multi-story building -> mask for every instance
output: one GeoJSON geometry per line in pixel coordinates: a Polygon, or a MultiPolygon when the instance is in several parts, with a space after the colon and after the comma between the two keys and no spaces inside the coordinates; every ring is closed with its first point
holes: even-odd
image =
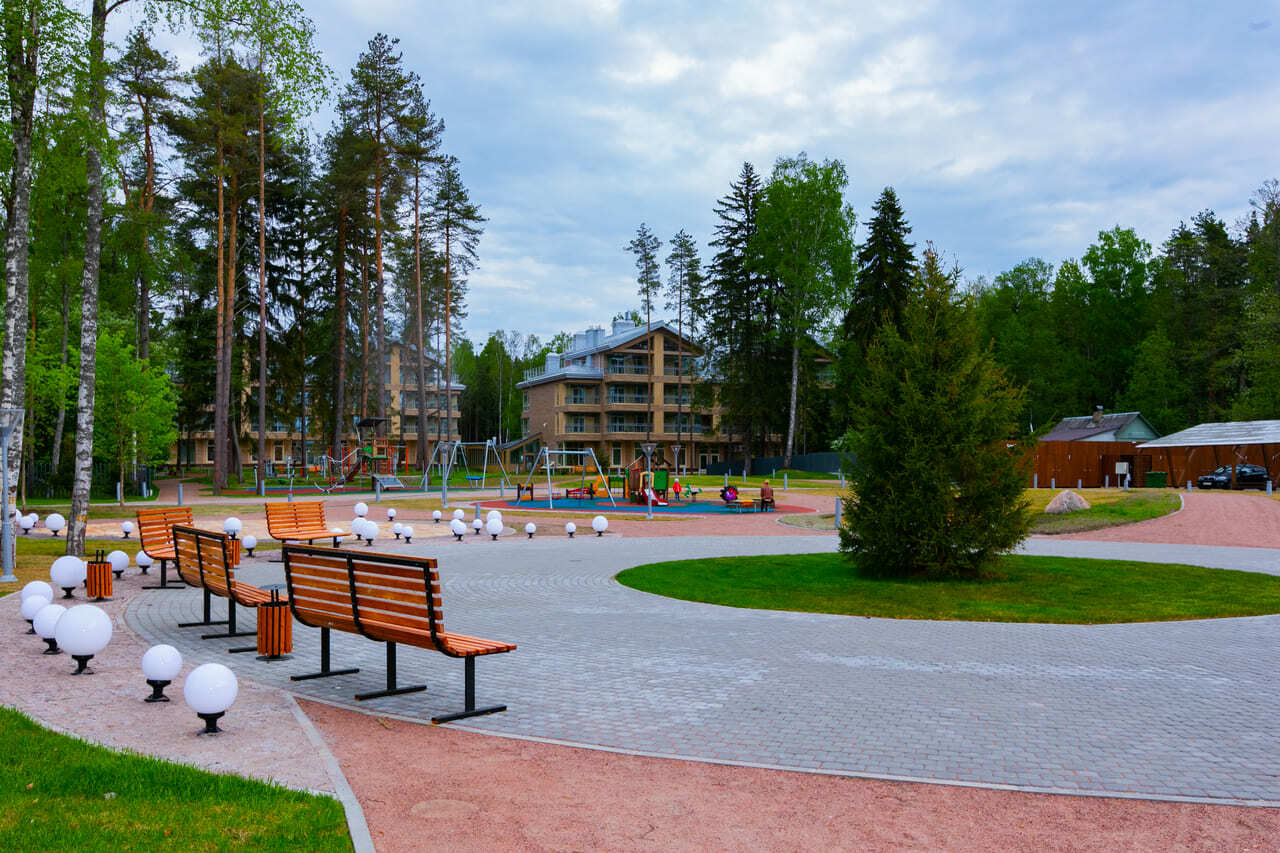
{"type": "Polygon", "coordinates": [[[656,321],[650,330],[627,321],[615,321],[608,335],[600,326],[575,334],[572,349],[547,355],[545,365],[528,371],[519,386],[523,391],[522,435],[539,435],[544,446],[568,450],[592,449],[603,466],[621,467],[644,457],[640,446],[648,440],[658,445],[655,457],[673,460],[672,443],[681,443],[680,467],[703,468],[726,457],[735,438],[722,433],[719,411],[696,390],[707,382],[694,376],[701,350],[686,338],[682,340],[673,323],[656,321]]]}
{"type": "MultiPolygon", "coordinates": [[[[399,461],[414,462],[420,438],[428,443],[427,454],[438,439],[459,440],[459,398],[466,387],[455,379],[446,393],[440,362],[429,353],[426,366],[427,384],[421,393],[417,383],[415,349],[399,343],[391,343],[385,356],[383,368],[384,402],[389,422],[383,434],[399,461]],[[420,402],[426,406],[426,436],[418,436],[418,410],[420,402]],[[444,433],[446,395],[451,401],[448,422],[449,434],[444,433]]],[[[301,465],[304,457],[303,418],[299,416],[291,420],[269,419],[266,445],[269,462],[280,468],[291,462],[295,466],[301,465]]],[[[170,464],[188,467],[212,467],[214,458],[213,430],[202,429],[184,433],[170,453],[170,464]]],[[[330,435],[321,436],[318,422],[313,417],[306,421],[306,458],[309,465],[316,465],[329,451],[330,435]]],[[[257,464],[257,437],[255,420],[241,424],[239,445],[242,465],[251,466],[257,464]]],[[[353,422],[347,417],[344,438],[348,451],[356,446],[357,438],[353,422]]],[[[374,390],[370,388],[369,415],[375,412],[374,390]]],[[[367,442],[372,435],[359,436],[367,442]]],[[[242,409],[250,418],[255,413],[242,409]]]]}

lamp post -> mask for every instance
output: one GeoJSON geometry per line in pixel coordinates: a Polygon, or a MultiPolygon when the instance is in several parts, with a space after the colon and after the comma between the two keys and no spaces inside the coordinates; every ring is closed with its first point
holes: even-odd
{"type": "Polygon", "coordinates": [[[45,641],[48,647],[42,653],[49,655],[61,654],[61,650],[58,646],[56,636],[56,626],[63,614],[67,611],[66,607],[56,604],[48,604],[37,612],[33,620],[32,626],[36,634],[45,641]]]}
{"type": "Polygon", "coordinates": [[[504,527],[501,518],[490,518],[485,524],[485,531],[492,536],[492,541],[496,541],[498,537],[503,531],[504,527]]]}
{"type": "Polygon", "coordinates": [[[526,533],[529,539],[533,539],[534,535],[536,531],[536,525],[532,522],[528,522],[525,526],[524,530],[526,533]]]}
{"type": "Polygon", "coordinates": [[[0,582],[16,582],[18,579],[14,573],[14,524],[16,512],[16,503],[11,510],[10,497],[9,468],[9,446],[11,436],[20,429],[24,420],[25,410],[20,408],[0,409],[0,509],[0,567],[4,573],[0,577],[0,582]]]}
{"type": "Polygon", "coordinates": [[[565,531],[570,539],[572,539],[576,531],[576,524],[573,522],[567,522],[565,525],[565,531]]]}
{"type": "Polygon", "coordinates": [[[450,528],[451,532],[456,538],[458,542],[462,542],[466,529],[466,525],[459,519],[455,518],[450,521],[450,528]]]}
{"type": "Polygon", "coordinates": [[[411,541],[414,531],[413,527],[409,525],[405,525],[402,532],[405,538],[405,543],[411,543],[411,541]]]}
{"type": "Polygon", "coordinates": [[[106,555],[106,560],[111,566],[111,570],[115,578],[120,578],[130,562],[129,556],[124,552],[119,550],[115,550],[106,555]]]}
{"type": "Polygon", "coordinates": [[[45,524],[53,536],[57,537],[58,533],[65,527],[65,519],[60,513],[53,513],[45,518],[45,524]]]}
{"type": "MultiPolygon", "coordinates": [[[[46,597],[42,594],[36,594],[25,597],[21,602],[20,610],[22,618],[28,622],[29,626],[31,626],[37,613],[51,603],[51,598],[46,597]]],[[[33,627],[29,627],[27,633],[32,635],[36,633],[33,627]]]]}
{"type": "Polygon", "coordinates": [[[91,604],[82,604],[67,610],[58,621],[55,628],[55,639],[58,645],[70,654],[78,665],[72,675],[93,674],[93,670],[87,668],[88,662],[108,644],[112,635],[111,618],[100,608],[91,604]]]}
{"type": "Polygon", "coordinates": [[[606,517],[602,515],[596,515],[592,521],[592,529],[596,532],[598,537],[602,537],[608,526],[608,521],[606,517]]]}
{"type": "Polygon", "coordinates": [[[121,523],[121,529],[123,538],[128,539],[133,531],[134,529],[134,524],[130,521],[125,521],[121,523]]]}
{"type": "Polygon", "coordinates": [[[65,555],[56,559],[50,567],[50,577],[53,584],[64,591],[64,599],[73,598],[73,589],[83,582],[87,574],[87,564],[75,556],[65,555]]]}

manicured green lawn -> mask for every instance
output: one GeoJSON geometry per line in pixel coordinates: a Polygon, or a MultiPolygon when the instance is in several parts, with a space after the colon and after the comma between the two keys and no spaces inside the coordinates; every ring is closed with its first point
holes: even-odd
{"type": "Polygon", "coordinates": [[[1034,518],[1032,532],[1042,534],[1056,534],[1088,531],[1155,518],[1177,511],[1181,505],[1178,493],[1171,489],[1119,490],[1083,490],[1079,492],[1091,505],[1089,509],[1061,515],[1047,515],[1042,510],[1059,491],[1040,489],[1025,492],[1037,514],[1034,518]]]}
{"type": "Polygon", "coordinates": [[[160,760],[116,752],[44,730],[21,713],[0,708],[0,755],[4,755],[5,771],[0,777],[0,849],[16,851],[103,851],[167,849],[189,851],[240,849],[292,851],[343,851],[352,849],[343,810],[336,799],[297,792],[240,777],[213,774],[160,760]]]}
{"type": "Polygon", "coordinates": [[[648,564],[619,573],[618,582],[643,591],[681,599],[740,607],[914,619],[1095,624],[1260,615],[1280,612],[1280,576],[1166,564],[1027,556],[1006,557],[998,564],[997,575],[981,581],[887,581],[858,579],[840,554],[821,554],[708,559],[648,564]]]}

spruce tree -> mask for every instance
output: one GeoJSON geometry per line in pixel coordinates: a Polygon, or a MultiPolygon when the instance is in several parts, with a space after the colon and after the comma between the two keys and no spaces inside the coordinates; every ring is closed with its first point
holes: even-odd
{"type": "Polygon", "coordinates": [[[652,407],[653,399],[652,375],[656,368],[653,362],[656,352],[652,335],[652,310],[654,301],[660,293],[661,282],[658,255],[661,243],[649,229],[646,223],[642,222],[638,228],[635,237],[628,245],[628,249],[635,257],[638,291],[646,318],[646,338],[650,361],[648,371],[650,375],[646,380],[648,405],[646,416],[646,442],[652,439],[653,415],[652,407]]]}
{"type": "Polygon", "coordinates": [[[861,575],[877,577],[979,577],[998,555],[1019,544],[1031,525],[1023,492],[1027,476],[1024,456],[1006,442],[1017,433],[1022,391],[1012,386],[979,341],[970,305],[957,295],[958,271],[946,271],[932,245],[926,249],[914,292],[904,307],[901,330],[885,323],[869,347],[853,413],[853,425],[842,443],[855,459],[850,466],[851,487],[840,532],[841,548],[861,575]]]}
{"type": "Polygon", "coordinates": [[[887,319],[900,326],[903,309],[908,298],[915,269],[914,244],[908,243],[906,237],[911,232],[893,187],[885,187],[873,208],[874,214],[868,224],[868,238],[857,250],[857,276],[852,303],[844,317],[844,333],[863,347],[869,343],[880,323],[887,319]]]}

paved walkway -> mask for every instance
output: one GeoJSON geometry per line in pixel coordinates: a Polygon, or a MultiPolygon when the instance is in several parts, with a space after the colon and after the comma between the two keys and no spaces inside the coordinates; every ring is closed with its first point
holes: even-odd
{"type": "MultiPolygon", "coordinates": [[[[670,600],[625,588],[610,580],[619,569],[646,562],[690,557],[833,550],[835,537],[723,537],[476,539],[461,544],[430,542],[395,549],[438,556],[452,628],[520,644],[517,652],[478,662],[478,702],[506,701],[511,711],[456,724],[469,730],[661,756],[878,777],[1058,791],[1280,805],[1280,682],[1274,676],[1274,651],[1280,644],[1280,617],[1103,626],[1077,626],[923,622],[732,609],[670,600]]],[[[381,645],[334,633],[335,665],[360,665],[358,675],[293,684],[288,675],[317,668],[318,631],[296,627],[294,659],[272,664],[234,657],[242,677],[353,707],[352,693],[383,682],[381,645]]],[[[126,620],[147,641],[172,642],[191,662],[229,659],[222,649],[234,641],[199,641],[197,629],[177,629],[175,623],[198,618],[199,595],[184,591],[147,593],[129,604],[126,620]]],[[[366,702],[360,709],[419,720],[461,706],[462,666],[439,655],[403,649],[401,679],[426,678],[430,692],[366,702]]],[[[1145,549],[1150,558],[1231,567],[1240,555],[1224,549],[1145,549]]],[[[1106,552],[1109,546],[1037,538],[1026,547],[1034,553],[1106,552]]],[[[244,579],[262,583],[280,580],[279,565],[246,564],[244,579]]],[[[1280,565],[1280,554],[1249,549],[1259,559],[1280,565]]]]}

